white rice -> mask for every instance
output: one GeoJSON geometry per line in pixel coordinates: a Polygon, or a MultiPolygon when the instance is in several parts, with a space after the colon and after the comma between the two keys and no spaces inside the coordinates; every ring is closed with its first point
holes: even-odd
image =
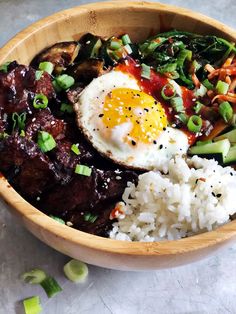
{"type": "Polygon", "coordinates": [[[113,223],[113,228],[110,234],[110,238],[121,240],[150,242],[164,240],[172,240],[211,230],[229,221],[230,216],[236,212],[236,171],[230,167],[221,167],[216,161],[203,159],[196,156],[186,160],[180,157],[176,157],[169,162],[167,171],[164,175],[158,171],[150,171],[140,175],[137,186],[129,182],[122,198],[124,200],[117,205],[120,210],[116,211],[118,222],[113,223]]]}

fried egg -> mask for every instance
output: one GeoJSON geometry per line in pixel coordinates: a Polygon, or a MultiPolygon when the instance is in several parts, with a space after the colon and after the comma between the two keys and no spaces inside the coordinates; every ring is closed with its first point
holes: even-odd
{"type": "Polygon", "coordinates": [[[189,146],[187,135],[182,131],[169,126],[168,119],[164,108],[161,103],[148,94],[142,91],[136,79],[129,74],[117,71],[112,71],[95,79],[84,89],[80,95],[79,100],[74,106],[76,111],[78,124],[87,138],[98,151],[115,162],[128,167],[147,170],[156,169],[163,170],[164,164],[174,156],[185,154],[189,146]]]}

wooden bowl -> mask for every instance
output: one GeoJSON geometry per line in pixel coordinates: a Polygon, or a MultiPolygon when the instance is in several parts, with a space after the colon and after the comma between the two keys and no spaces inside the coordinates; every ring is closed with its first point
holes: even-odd
{"type": "MultiPolygon", "coordinates": [[[[57,42],[69,40],[78,40],[82,34],[89,32],[104,36],[118,35],[122,33],[129,33],[134,41],[144,39],[153,34],[172,28],[205,34],[214,34],[236,42],[236,32],[228,27],[212,19],[188,10],[158,3],[114,1],[102,3],[90,4],[63,11],[41,20],[21,32],[8,42],[0,51],[0,65],[6,61],[15,59],[24,64],[28,64],[31,60],[40,50],[57,42]]],[[[175,241],[157,242],[152,243],[126,242],[103,238],[82,232],[56,222],[35,208],[23,199],[9,184],[3,176],[0,179],[0,194],[10,206],[13,212],[26,227],[30,231],[37,237],[48,245],[65,254],[92,264],[109,268],[129,270],[154,269],[172,267],[198,260],[235,239],[236,233],[236,220],[221,227],[214,231],[175,241]]]]}

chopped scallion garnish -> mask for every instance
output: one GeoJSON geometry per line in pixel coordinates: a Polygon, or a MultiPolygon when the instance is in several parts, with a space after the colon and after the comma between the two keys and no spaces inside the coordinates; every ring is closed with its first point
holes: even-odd
{"type": "Polygon", "coordinates": [[[219,106],[219,112],[220,114],[223,118],[226,123],[227,123],[232,119],[233,115],[233,111],[232,107],[229,102],[225,101],[226,102],[222,102],[219,106]]]}
{"type": "Polygon", "coordinates": [[[43,72],[44,71],[37,70],[35,73],[35,79],[36,81],[40,80],[41,76],[42,78],[43,72]]]}
{"type": "Polygon", "coordinates": [[[196,142],[196,146],[201,146],[212,143],[212,140],[206,140],[204,141],[198,141],[196,142]]]}
{"type": "Polygon", "coordinates": [[[141,73],[141,77],[143,78],[150,79],[151,74],[151,70],[150,66],[147,65],[143,63],[141,65],[142,68],[141,73]]]}
{"type": "Polygon", "coordinates": [[[41,313],[42,309],[39,296],[33,296],[33,297],[25,299],[23,301],[24,308],[25,314],[37,314],[41,313]]]}
{"type": "Polygon", "coordinates": [[[64,270],[63,268],[65,274],[68,279],[75,283],[84,282],[88,275],[88,268],[86,264],[80,261],[73,259],[66,264],[65,263],[64,270]]]}
{"type": "Polygon", "coordinates": [[[201,102],[197,101],[196,100],[196,105],[194,106],[194,110],[197,115],[201,110],[203,106],[203,104],[201,102]]]}
{"type": "Polygon", "coordinates": [[[16,127],[20,130],[24,130],[25,126],[26,117],[26,113],[25,112],[20,114],[19,114],[15,112],[12,114],[13,126],[13,131],[14,131],[16,127]]]}
{"type": "Polygon", "coordinates": [[[63,74],[55,78],[57,84],[61,89],[66,90],[72,86],[73,84],[74,86],[75,81],[73,77],[66,74],[63,74]]]}
{"type": "Polygon", "coordinates": [[[116,50],[121,48],[121,42],[113,40],[110,42],[110,47],[112,50],[116,50]]]}
{"type": "Polygon", "coordinates": [[[130,38],[128,34],[123,35],[121,38],[124,46],[125,45],[132,43],[131,42],[130,38]]]}
{"type": "Polygon", "coordinates": [[[41,62],[39,65],[39,70],[47,72],[47,73],[52,74],[54,67],[53,63],[45,61],[46,62],[41,62]]]}
{"type": "Polygon", "coordinates": [[[62,219],[56,216],[50,215],[51,218],[60,223],[65,225],[65,221],[62,219]]]}
{"type": "Polygon", "coordinates": [[[128,44],[124,46],[125,49],[128,54],[131,54],[133,52],[131,46],[128,44]]]}
{"type": "Polygon", "coordinates": [[[46,278],[46,274],[43,270],[39,269],[34,269],[21,275],[21,279],[25,282],[31,284],[41,284],[42,281],[46,278]]]}
{"type": "Polygon", "coordinates": [[[188,130],[194,133],[196,133],[200,132],[202,125],[202,121],[201,117],[200,117],[196,115],[192,115],[189,119],[187,123],[188,130]]]}
{"type": "Polygon", "coordinates": [[[46,152],[50,151],[56,147],[56,143],[52,135],[47,132],[43,131],[39,131],[38,134],[38,141],[37,143],[41,150],[41,151],[45,153],[46,152]]]}
{"type": "Polygon", "coordinates": [[[173,85],[169,83],[165,85],[164,85],[161,91],[161,95],[164,100],[167,100],[172,98],[176,95],[176,91],[173,85]]]}
{"type": "Polygon", "coordinates": [[[5,72],[3,73],[7,73],[8,69],[8,67],[11,62],[7,62],[3,64],[0,66],[0,71],[5,72]]]}
{"type": "Polygon", "coordinates": [[[62,102],[60,109],[62,112],[73,113],[73,106],[69,104],[63,103],[62,102]]]}
{"type": "Polygon", "coordinates": [[[75,169],[75,173],[78,174],[86,176],[90,176],[92,172],[92,169],[90,167],[83,165],[79,165],[77,164],[75,169]]]}
{"type": "Polygon", "coordinates": [[[98,216],[88,212],[88,214],[87,212],[84,216],[84,220],[87,222],[89,222],[93,223],[97,220],[98,216]]]}
{"type": "Polygon", "coordinates": [[[214,85],[207,79],[206,79],[201,83],[209,90],[213,90],[214,89],[214,85]]]}
{"type": "Polygon", "coordinates": [[[219,80],[216,85],[216,89],[217,93],[225,95],[226,94],[227,94],[229,88],[229,84],[220,80],[219,80]]]}
{"type": "Polygon", "coordinates": [[[36,109],[45,109],[47,107],[48,103],[48,98],[43,94],[36,94],[33,101],[33,107],[36,109]]]}
{"type": "Polygon", "coordinates": [[[188,120],[188,116],[184,113],[179,113],[177,117],[183,124],[187,124],[188,120]]]}
{"type": "Polygon", "coordinates": [[[53,277],[49,276],[47,276],[40,284],[46,293],[49,298],[53,297],[53,296],[62,291],[62,289],[55,279],[53,277]]]}
{"type": "Polygon", "coordinates": [[[177,113],[185,111],[184,110],[183,101],[182,97],[174,97],[170,99],[170,103],[172,107],[177,113]]]}
{"type": "Polygon", "coordinates": [[[71,151],[72,151],[77,155],[79,155],[81,153],[78,147],[78,144],[73,144],[71,147],[71,151]]]}

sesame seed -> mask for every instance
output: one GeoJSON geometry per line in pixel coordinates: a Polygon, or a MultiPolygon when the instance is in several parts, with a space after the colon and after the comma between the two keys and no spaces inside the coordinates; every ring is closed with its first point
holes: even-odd
{"type": "Polygon", "coordinates": [[[105,115],[103,114],[99,114],[99,118],[103,117],[105,115]]]}
{"type": "Polygon", "coordinates": [[[136,143],[133,139],[131,142],[134,147],[136,144],[136,143]]]}

